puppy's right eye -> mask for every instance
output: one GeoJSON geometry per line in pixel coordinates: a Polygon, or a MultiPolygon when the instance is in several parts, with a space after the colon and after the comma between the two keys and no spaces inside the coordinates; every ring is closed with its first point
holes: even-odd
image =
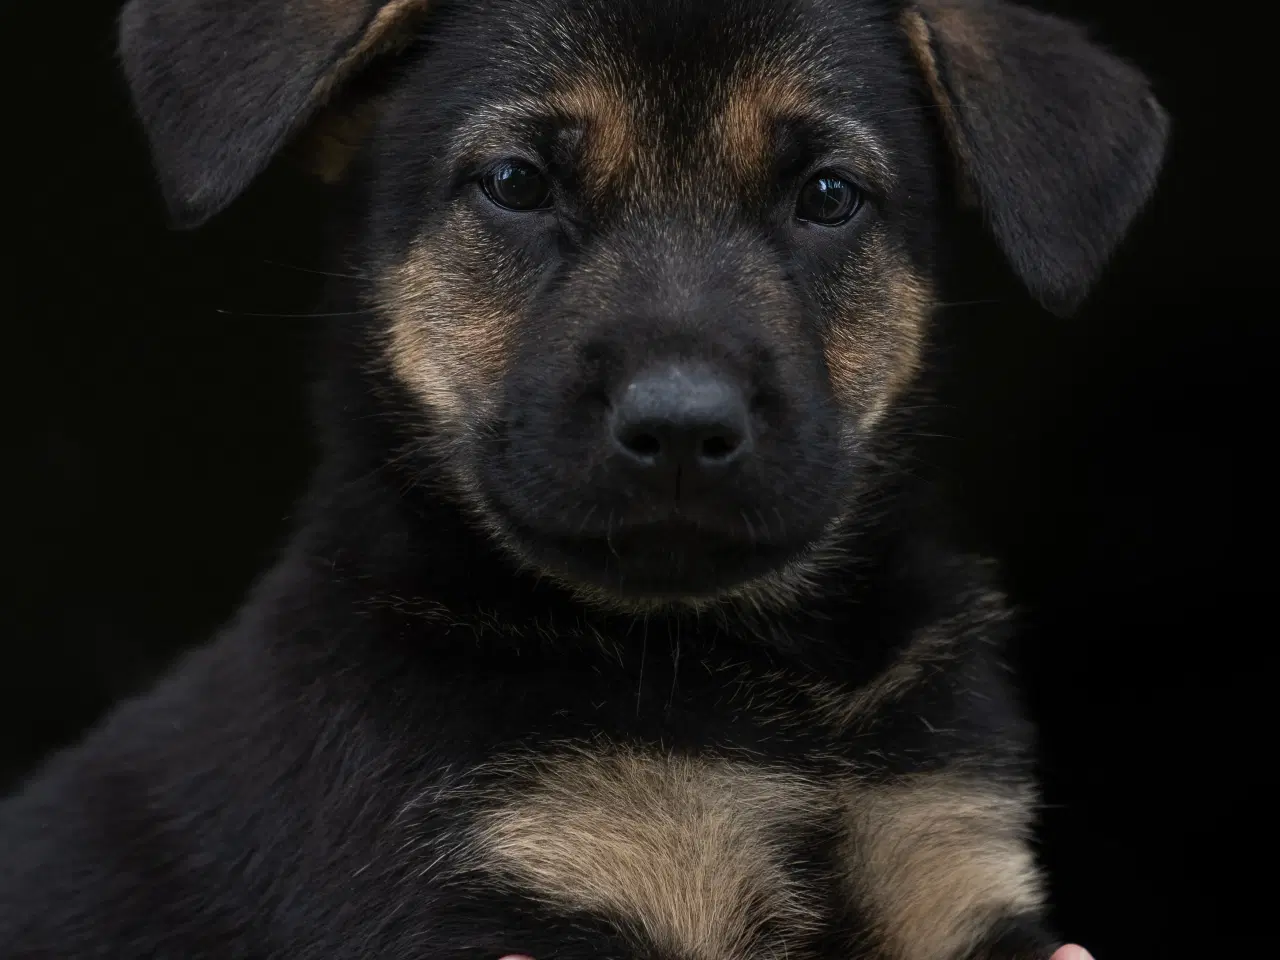
{"type": "Polygon", "coordinates": [[[498,206],[515,211],[529,211],[550,207],[550,185],[544,175],[533,166],[518,160],[509,160],[501,163],[482,178],[482,186],[489,199],[498,206]]]}
{"type": "Polygon", "coordinates": [[[802,188],[797,204],[796,217],[802,221],[827,226],[837,226],[847,222],[856,214],[862,203],[862,196],[858,188],[846,178],[833,171],[825,171],[812,177],[802,188]]]}

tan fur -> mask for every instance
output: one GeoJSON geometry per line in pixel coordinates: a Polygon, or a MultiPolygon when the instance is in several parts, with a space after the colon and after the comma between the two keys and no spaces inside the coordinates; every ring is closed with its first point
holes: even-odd
{"type": "Polygon", "coordinates": [[[788,823],[804,823],[833,810],[831,792],[799,776],[734,761],[660,755],[620,750],[603,754],[573,753],[537,764],[527,780],[513,783],[509,802],[481,817],[478,848],[490,869],[564,909],[590,911],[614,918],[621,926],[659,949],[692,960],[727,960],[769,950],[762,925],[769,922],[785,938],[804,937],[819,919],[817,907],[789,874],[776,838],[778,829],[788,823]]]}
{"type": "Polygon", "coordinates": [[[550,105],[582,128],[584,134],[583,159],[588,189],[601,193],[618,181],[639,162],[637,123],[633,109],[619,89],[603,75],[583,75],[567,82],[549,98],[550,105]]]}
{"type": "Polygon", "coordinates": [[[854,415],[856,428],[865,431],[878,422],[918,371],[925,327],[932,305],[932,293],[926,280],[912,269],[905,257],[891,248],[882,233],[869,235],[862,256],[850,260],[846,274],[838,284],[839,317],[826,333],[824,348],[832,389],[837,401],[854,415]]]}
{"type": "Polygon", "coordinates": [[[730,759],[685,757],[618,748],[595,754],[579,748],[548,758],[505,762],[501,803],[484,804],[467,849],[469,867],[506,881],[560,909],[607,916],[641,944],[693,960],[716,960],[794,950],[823,925],[822,891],[804,889],[786,861],[778,839],[789,825],[807,825],[834,815],[845,825],[843,881],[882,955],[893,960],[953,960],[975,944],[999,918],[1039,909],[1043,899],[1042,883],[1027,841],[1033,798],[1029,790],[996,785],[958,773],[923,774],[877,785],[852,777],[822,783],[788,772],[730,759]]]}
{"type": "Polygon", "coordinates": [[[725,104],[709,128],[710,149],[708,154],[713,164],[725,163],[747,186],[758,186],[773,174],[770,164],[775,146],[775,123],[782,120],[809,119],[834,129],[843,141],[847,150],[857,158],[862,173],[884,190],[892,184],[893,176],[886,149],[863,124],[829,113],[813,96],[806,79],[809,73],[803,60],[785,56],[780,62],[746,63],[727,84],[725,104]]]}
{"type": "Polygon", "coordinates": [[[717,160],[723,158],[734,172],[745,181],[758,180],[769,174],[769,162],[775,148],[773,136],[774,124],[778,119],[812,113],[814,108],[796,74],[752,71],[730,85],[726,103],[711,131],[717,160]]]}
{"type": "Polygon", "coordinates": [[[845,796],[850,824],[847,851],[850,887],[892,960],[953,960],[964,955],[999,917],[1040,909],[1044,898],[1041,879],[1027,841],[1032,800],[1029,790],[1006,789],[951,773],[908,778],[889,786],[853,786],[845,796]]]}
{"type": "Polygon", "coordinates": [[[456,436],[477,420],[493,404],[508,361],[511,335],[518,317],[520,283],[513,279],[514,270],[484,242],[484,234],[467,208],[457,208],[439,234],[419,241],[404,259],[380,279],[377,292],[379,306],[389,321],[385,345],[387,359],[398,380],[420,400],[429,414],[448,435],[456,436]]]}
{"type": "Polygon", "coordinates": [[[512,138],[512,131],[531,121],[554,118],[567,128],[580,130],[583,136],[582,153],[588,189],[599,192],[608,188],[639,163],[638,124],[633,107],[603,72],[586,72],[562,80],[561,84],[544,98],[521,98],[481,105],[465,121],[453,137],[454,161],[475,160],[508,149],[512,138]]]}

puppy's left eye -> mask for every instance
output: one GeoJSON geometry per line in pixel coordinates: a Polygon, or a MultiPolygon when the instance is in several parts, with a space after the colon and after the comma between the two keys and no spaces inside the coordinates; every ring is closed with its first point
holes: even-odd
{"type": "Polygon", "coordinates": [[[858,187],[836,172],[823,171],[810,178],[801,189],[797,203],[796,216],[802,221],[829,226],[835,226],[847,222],[858,210],[862,203],[862,194],[858,187]]]}
{"type": "Polygon", "coordinates": [[[550,205],[550,185],[545,175],[531,165],[518,160],[509,160],[503,162],[483,177],[482,185],[489,199],[499,206],[514,211],[527,211],[545,208],[550,205]]]}

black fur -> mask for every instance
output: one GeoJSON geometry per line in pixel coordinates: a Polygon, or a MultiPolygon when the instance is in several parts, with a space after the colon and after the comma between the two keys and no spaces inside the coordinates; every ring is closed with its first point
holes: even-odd
{"type": "MultiPolygon", "coordinates": [[[[1031,780],[1032,740],[999,657],[1010,620],[992,599],[991,571],[941,543],[928,495],[893,464],[905,409],[848,448],[837,437],[854,408],[835,402],[819,356],[821,283],[863,234],[760,232],[771,200],[740,211],[737,198],[694,193],[697,218],[679,206],[583,208],[554,244],[529,221],[486,221],[495,249],[562,269],[535,285],[498,405],[468,427],[494,443],[476,446],[472,487],[459,492],[455,446],[434,441],[432,415],[383,362],[387,318],[377,311],[332,326],[319,406],[325,453],[290,543],[229,626],[148,695],[119,707],[80,745],[58,756],[0,809],[0,954],[16,957],[488,958],[658,957],[671,953],[610,916],[564,908],[476,869],[448,875],[464,858],[454,842],[483,809],[520,792],[520,773],[480,766],[488,761],[626,744],[678,755],[739,758],[831,783],[854,772],[864,785],[950,770],[998,787],[1031,780]],[[777,390],[769,461],[732,491],[743,503],[777,505],[784,532],[768,544],[708,512],[742,556],[675,539],[665,594],[687,573],[701,593],[800,554],[842,506],[853,512],[801,602],[767,609],[726,601],[697,612],[667,607],[645,615],[588,605],[556,581],[522,567],[475,521],[475,500],[508,500],[509,525],[555,573],[625,594],[630,582],[592,572],[619,548],[606,521],[600,543],[550,549],[547,530],[563,536],[588,502],[630,510],[615,476],[578,470],[592,431],[567,400],[646,361],[673,339],[698,356],[766,358],[741,378],[777,390]],[[819,680],[852,694],[874,682],[923,630],[946,634],[950,649],[853,734],[820,722],[821,705],[795,681],[819,680]],[[786,255],[791,271],[775,281],[796,324],[777,330],[743,278],[786,255]],[[646,261],[658,249],[715,294],[673,305],[646,261]],[[560,280],[596,241],[625,251],[622,281],[560,280]],[[701,235],[687,225],[710,217],[718,229],[701,235]]],[[[794,3],[688,0],[439,0],[413,44],[378,79],[382,118],[352,180],[342,259],[380,276],[452,207],[465,188],[442,154],[446,135],[495,92],[540,96],[527,38],[545,35],[544,57],[571,63],[589,41],[621,43],[635,62],[653,67],[648,94],[667,106],[673,145],[697,129],[698,78],[733,53],[729,37],[802,38],[822,24],[851,45],[820,50],[832,102],[859,102],[893,152],[895,179],[872,211],[918,271],[931,275],[943,226],[944,138],[895,4],[852,0],[794,3]]],[[[123,17],[123,57],[174,216],[193,224],[225,207],[319,107],[311,92],[360,40],[377,10],[354,3],[341,17],[298,15],[325,5],[133,0],[123,17]]],[[[1015,49],[1012,77],[1049,111],[1034,115],[1010,93],[959,100],[971,171],[999,239],[1031,289],[1053,301],[1078,300],[1150,188],[1164,125],[1150,107],[1133,107],[1136,79],[1105,57],[1094,72],[1129,84],[1099,101],[1015,49]],[[1070,168],[1049,160],[1065,109],[1087,159],[1070,168]],[[1009,164],[1046,182],[997,190],[998,171],[1009,164]],[[1094,199],[1071,205],[1068,183],[1094,199]]],[[[840,821],[817,818],[780,837],[797,877],[822,894],[823,928],[785,945],[792,956],[885,956],[877,918],[841,892],[840,821]]],[[[1057,942],[1037,912],[996,912],[959,960],[1046,960],[1057,942]]],[[[1044,34],[1068,62],[1091,62],[1075,35],[1044,34]]],[[[335,311],[368,307],[369,290],[334,288],[335,311]]],[[[996,7],[1013,43],[1039,27],[996,7]]],[[[672,147],[672,178],[702,162],[672,147]]],[[[939,52],[954,92],[957,62],[939,52]]]]}
{"type": "Polygon", "coordinates": [[[1171,124],[1138,69],[1094,45],[1080,27],[1055,17],[992,0],[925,0],[921,4],[952,122],[950,132],[968,185],[976,195],[995,236],[1020,279],[1043,305],[1061,315],[1076,311],[1152,191],[1163,162],[1171,124]]]}
{"type": "Polygon", "coordinates": [[[286,143],[326,101],[328,86],[360,63],[347,63],[384,3],[367,0],[331,4],[263,3],[252,0],[230,0],[216,4],[163,0],[125,5],[120,24],[120,54],[125,73],[134,92],[136,108],[156,158],[160,185],[175,227],[198,227],[239,195],[286,143]]]}

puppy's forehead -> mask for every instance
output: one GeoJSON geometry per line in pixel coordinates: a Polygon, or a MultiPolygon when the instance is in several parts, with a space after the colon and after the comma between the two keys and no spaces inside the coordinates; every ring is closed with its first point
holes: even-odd
{"type": "Polygon", "coordinates": [[[868,175],[888,174],[887,151],[877,128],[875,82],[892,64],[889,21],[860,15],[857,2],[833,3],[810,0],[580,0],[576,3],[526,4],[496,25],[502,65],[487,70],[483,92],[456,132],[454,150],[461,156],[498,151],[535,127],[565,126],[582,134],[591,172],[601,179],[662,156],[686,170],[710,161],[746,170],[757,168],[773,143],[779,122],[800,121],[821,132],[827,142],[868,167],[868,175]]]}

